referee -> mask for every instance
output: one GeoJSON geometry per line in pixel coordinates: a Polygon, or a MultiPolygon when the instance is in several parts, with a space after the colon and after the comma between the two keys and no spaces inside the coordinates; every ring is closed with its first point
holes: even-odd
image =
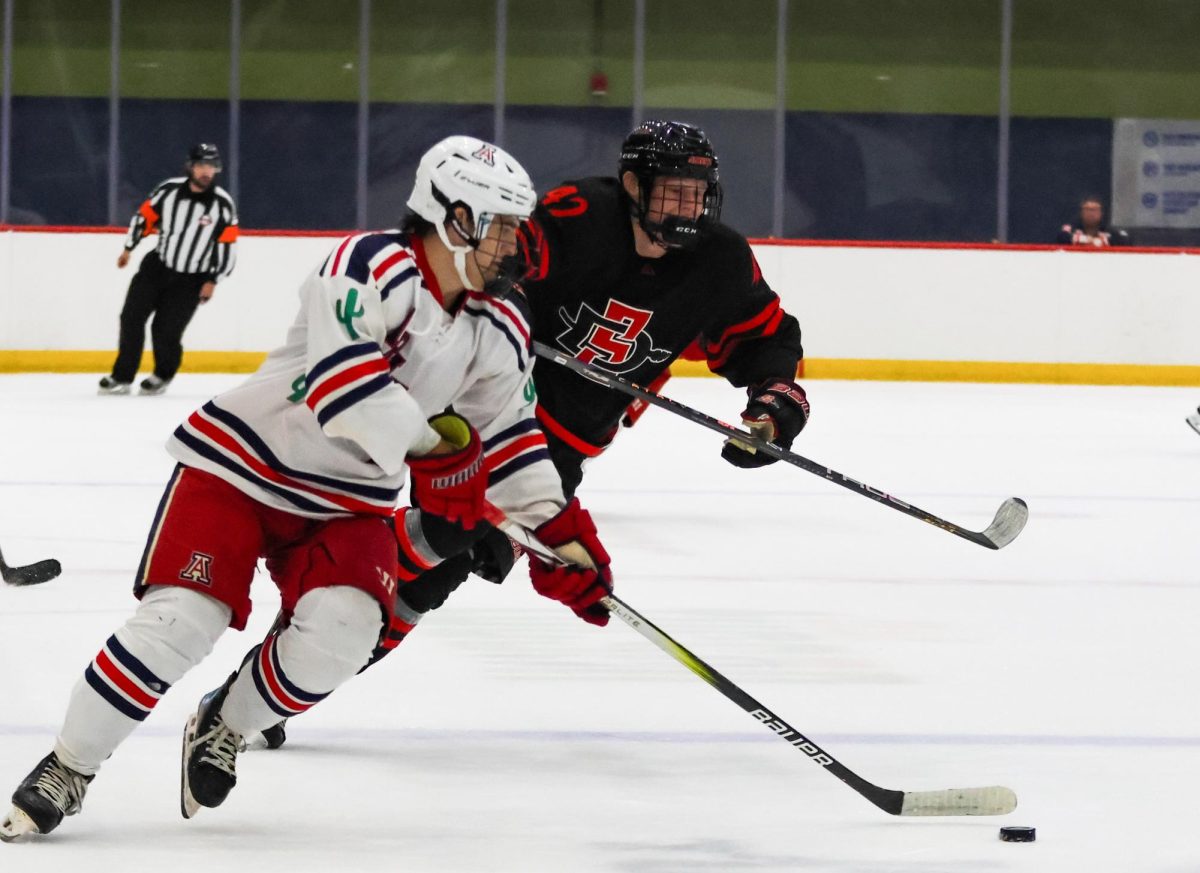
{"type": "Polygon", "coordinates": [[[217,146],[201,142],[190,150],[185,167],[187,176],[167,179],[156,187],[134,215],[117,266],[124,269],[136,244],[147,234],[159,233],[156,249],[145,256],[131,281],[120,317],[119,351],[110,375],[99,380],[100,394],[128,394],[138,369],[145,344],[145,326],[152,313],[151,334],[155,365],[154,372],[140,383],[140,394],[154,395],[163,393],[179,368],[182,356],[181,338],[198,305],[212,298],[217,281],[229,276],[234,266],[238,225],[233,198],[213,182],[222,165],[217,146]]]}

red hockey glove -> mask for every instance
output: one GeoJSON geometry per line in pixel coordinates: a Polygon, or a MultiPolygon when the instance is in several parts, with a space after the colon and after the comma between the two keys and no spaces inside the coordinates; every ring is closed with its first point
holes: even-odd
{"type": "Polygon", "coordinates": [[[483,517],[488,476],[483,464],[482,442],[478,433],[466,420],[457,414],[447,413],[430,419],[430,425],[454,451],[408,458],[413,500],[424,511],[457,523],[467,530],[473,529],[483,517]]]}
{"type": "MultiPolygon", "coordinates": [[[[750,401],[742,414],[743,424],[756,435],[783,448],[790,448],[794,439],[803,429],[809,417],[810,409],[803,387],[785,379],[771,379],[747,389],[750,401]]],[[[736,467],[752,468],[774,463],[777,459],[757,451],[753,446],[734,439],[726,440],[721,456],[736,467]]]]}
{"type": "Polygon", "coordinates": [[[562,511],[534,531],[539,540],[573,563],[569,565],[550,565],[529,553],[530,574],[534,589],[540,594],[565,604],[586,622],[604,627],[609,621],[609,613],[598,601],[612,591],[612,577],[610,569],[610,557],[599,540],[595,526],[589,513],[581,507],[577,498],[573,498],[562,511]]]}

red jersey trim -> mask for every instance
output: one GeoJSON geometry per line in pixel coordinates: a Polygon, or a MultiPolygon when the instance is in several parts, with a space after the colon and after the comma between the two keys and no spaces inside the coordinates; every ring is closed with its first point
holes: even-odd
{"type": "Polygon", "coordinates": [[[572,448],[587,457],[598,457],[606,447],[597,446],[581,439],[569,431],[561,424],[550,416],[540,404],[536,409],[536,416],[545,429],[572,448]]]}
{"type": "Polygon", "coordinates": [[[419,237],[411,236],[408,240],[413,251],[418,269],[426,286],[441,305],[444,305],[444,295],[436,276],[428,260],[423,243],[419,237]]]}

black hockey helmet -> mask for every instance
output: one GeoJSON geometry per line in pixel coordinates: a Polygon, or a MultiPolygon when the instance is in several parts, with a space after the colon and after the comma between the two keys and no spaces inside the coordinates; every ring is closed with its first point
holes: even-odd
{"type": "Polygon", "coordinates": [[[222,163],[218,147],[214,144],[208,143],[198,143],[189,150],[187,162],[189,166],[201,162],[212,164],[218,171],[222,169],[222,163]]]}
{"type": "Polygon", "coordinates": [[[700,179],[707,182],[702,219],[719,220],[722,200],[717,157],[706,134],[698,127],[679,121],[650,120],[643,123],[629,134],[623,142],[619,162],[619,176],[631,171],[639,182],[639,196],[633,208],[640,225],[652,237],[673,248],[687,248],[697,243],[700,223],[671,215],[661,222],[650,222],[647,217],[650,193],[655,178],[666,176],[700,179]]]}

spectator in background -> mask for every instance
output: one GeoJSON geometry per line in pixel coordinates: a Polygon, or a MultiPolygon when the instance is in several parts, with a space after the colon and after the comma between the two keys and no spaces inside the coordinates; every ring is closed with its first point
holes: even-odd
{"type": "Polygon", "coordinates": [[[214,182],[221,169],[220,153],[215,145],[202,143],[191,148],[185,166],[187,176],[167,179],[156,187],[134,215],[117,266],[124,269],[136,244],[147,234],[158,232],[158,246],[144,258],[131,282],[120,317],[119,352],[110,375],[100,379],[99,394],[128,394],[141,362],[145,341],[145,324],[152,314],[151,334],[155,361],[154,372],[140,383],[140,394],[163,394],[179,367],[182,359],[182,336],[198,305],[212,298],[217,281],[231,274],[234,264],[238,225],[234,200],[214,182]]]}
{"type": "Polygon", "coordinates": [[[1104,209],[1102,201],[1097,197],[1088,196],[1080,201],[1077,224],[1063,224],[1057,236],[1057,242],[1062,244],[1097,247],[1097,248],[1132,245],[1127,231],[1107,228],[1103,223],[1104,209]]]}

